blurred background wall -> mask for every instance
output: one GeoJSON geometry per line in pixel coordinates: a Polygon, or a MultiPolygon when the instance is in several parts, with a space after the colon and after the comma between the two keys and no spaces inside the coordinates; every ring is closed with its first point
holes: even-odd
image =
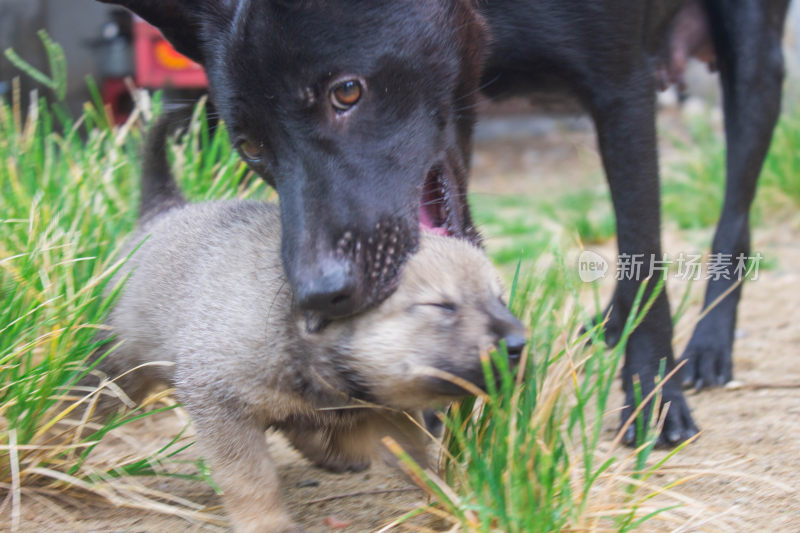
{"type": "MultiPolygon", "coordinates": [[[[68,60],[68,100],[72,108],[78,108],[88,97],[85,81],[87,75],[92,74],[99,79],[97,62],[89,44],[100,37],[103,25],[110,20],[111,7],[93,0],[0,0],[0,51],[12,47],[24,58],[38,67],[45,67],[46,59],[36,31],[44,27],[54,40],[63,46],[68,60]]],[[[790,73],[796,77],[800,77],[800,0],[792,0],[786,40],[787,59],[790,73]]],[[[712,100],[717,100],[716,78],[707,74],[704,66],[696,64],[688,76],[689,88],[692,95],[712,100]]],[[[0,54],[0,97],[9,93],[11,79],[20,73],[4,56],[0,54]]],[[[33,82],[25,76],[21,76],[24,93],[33,86],[33,82]]]]}
{"type": "MultiPolygon", "coordinates": [[[[108,21],[111,8],[94,0],[0,0],[0,51],[12,47],[25,59],[41,69],[46,66],[46,56],[36,32],[44,27],[53,39],[63,47],[68,61],[68,99],[74,107],[89,98],[84,77],[95,72],[96,65],[89,42],[99,36],[103,24],[108,21]]],[[[20,72],[2,55],[0,59],[0,93],[7,93],[10,89],[10,80],[20,72]]],[[[25,88],[30,88],[32,82],[24,76],[20,76],[25,88]]]]}

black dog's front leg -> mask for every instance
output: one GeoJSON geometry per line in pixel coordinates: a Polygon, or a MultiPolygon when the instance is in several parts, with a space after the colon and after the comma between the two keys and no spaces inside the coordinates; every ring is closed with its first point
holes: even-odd
{"type": "Polygon", "coordinates": [[[701,388],[724,384],[733,378],[732,352],[737,308],[746,271],[742,268],[750,252],[749,210],[755,194],[756,184],[779,113],[783,75],[781,40],[786,1],[763,2],[759,0],[717,0],[708,3],[720,71],[724,99],[725,129],[727,146],[726,163],[727,180],[724,204],[712,245],[712,264],[716,263],[716,272],[709,280],[704,307],[708,307],[722,298],[697,325],[683,356],[687,361],[683,376],[685,385],[701,388]]]}
{"type": "MultiPolygon", "coordinates": [[[[616,215],[619,252],[621,257],[634,257],[641,262],[640,271],[621,272],[612,304],[616,321],[621,324],[630,312],[640,285],[651,273],[651,259],[661,260],[659,183],[654,111],[654,87],[649,70],[644,66],[619,85],[593,86],[589,95],[589,103],[597,129],[599,146],[610,189],[616,215]]],[[[623,421],[633,412],[635,402],[634,375],[640,380],[643,398],[653,390],[662,359],[668,374],[675,366],[671,343],[672,329],[669,304],[666,293],[662,291],[657,297],[650,311],[628,340],[623,380],[626,397],[623,421]]],[[[666,382],[662,391],[662,405],[669,404],[662,435],[662,443],[673,445],[687,439],[697,432],[678,379],[666,382]]],[[[631,425],[624,437],[627,444],[635,443],[635,425],[631,425]]],[[[647,298],[656,282],[651,282],[646,293],[647,298]]]]}

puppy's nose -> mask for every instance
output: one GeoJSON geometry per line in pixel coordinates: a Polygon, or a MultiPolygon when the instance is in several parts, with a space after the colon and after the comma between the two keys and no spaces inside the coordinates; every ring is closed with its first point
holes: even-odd
{"type": "Polygon", "coordinates": [[[526,343],[526,338],[518,334],[512,333],[504,338],[509,359],[510,360],[515,363],[519,361],[523,349],[526,343]]]}
{"type": "Polygon", "coordinates": [[[351,263],[345,260],[329,259],[324,261],[317,275],[298,282],[295,288],[295,299],[301,311],[310,311],[319,313],[327,318],[342,317],[353,313],[357,308],[359,304],[356,293],[357,286],[351,263]]]}
{"type": "Polygon", "coordinates": [[[492,319],[492,332],[495,336],[495,343],[499,342],[501,339],[505,341],[508,358],[512,363],[516,363],[520,358],[523,349],[526,343],[526,333],[523,325],[511,312],[505,305],[497,301],[489,309],[492,319]]]}

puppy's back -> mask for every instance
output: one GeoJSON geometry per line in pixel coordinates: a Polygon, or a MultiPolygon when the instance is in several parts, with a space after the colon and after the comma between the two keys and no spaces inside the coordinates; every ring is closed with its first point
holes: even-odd
{"type": "MultiPolygon", "coordinates": [[[[115,377],[137,366],[154,361],[174,362],[181,355],[189,357],[197,347],[218,347],[217,353],[234,353],[255,349],[283,331],[292,296],[286,287],[280,257],[280,224],[278,206],[245,200],[184,205],[170,209],[145,223],[131,238],[123,256],[130,255],[117,278],[127,277],[120,298],[111,313],[108,322],[119,344],[99,366],[110,377],[115,377]]],[[[129,395],[140,396],[156,381],[172,382],[172,369],[166,365],[141,369],[120,383],[129,395]]]]}

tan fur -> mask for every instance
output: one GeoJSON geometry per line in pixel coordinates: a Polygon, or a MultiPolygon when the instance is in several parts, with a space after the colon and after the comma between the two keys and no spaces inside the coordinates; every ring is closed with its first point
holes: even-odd
{"type": "Polygon", "coordinates": [[[99,366],[111,378],[149,361],[173,361],[174,367],[145,367],[121,379],[118,384],[137,401],[156,383],[171,383],[193,418],[202,450],[224,495],[225,504],[237,532],[301,531],[289,517],[281,501],[277,476],[268,451],[264,432],[267,427],[279,427],[311,462],[334,471],[362,470],[378,452],[382,436],[391,435],[419,460],[424,462],[426,438],[415,422],[421,409],[446,402],[463,393],[430,376],[433,367],[472,381],[481,373],[479,353],[508,332],[525,333],[501,302],[502,288],[495,271],[481,251],[462,241],[425,235],[419,252],[408,262],[396,293],[377,307],[361,315],[333,322],[310,334],[304,318],[296,313],[280,260],[278,207],[260,203],[231,201],[176,207],[147,222],[131,240],[131,250],[141,243],[119,276],[131,275],[108,321],[120,343],[99,366]]]}

